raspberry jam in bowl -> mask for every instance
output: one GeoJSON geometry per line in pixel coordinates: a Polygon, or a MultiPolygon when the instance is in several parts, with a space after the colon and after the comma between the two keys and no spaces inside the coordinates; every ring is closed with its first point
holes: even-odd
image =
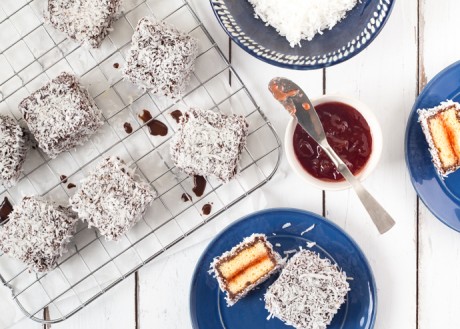
{"type": "MultiPolygon", "coordinates": [[[[374,115],[366,105],[357,100],[341,96],[324,96],[312,101],[325,130],[328,141],[331,146],[346,164],[353,174],[361,180],[365,179],[377,166],[382,150],[382,135],[379,123],[374,115]]],[[[293,116],[288,125],[285,137],[285,151],[290,165],[304,180],[318,188],[325,190],[339,190],[351,187],[336,169],[332,161],[321,148],[302,128],[293,116]]]]}

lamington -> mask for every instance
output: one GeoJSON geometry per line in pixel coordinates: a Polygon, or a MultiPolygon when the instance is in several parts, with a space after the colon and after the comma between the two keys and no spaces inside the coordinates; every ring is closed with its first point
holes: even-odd
{"type": "Polygon", "coordinates": [[[444,177],[460,168],[460,105],[459,103],[448,100],[433,108],[427,109],[420,109],[417,111],[419,116],[419,121],[429,146],[430,153],[435,167],[441,176],[444,177]]]}
{"type": "Polygon", "coordinates": [[[26,134],[24,129],[18,125],[18,123],[12,118],[8,116],[0,115],[0,182],[4,187],[9,188],[15,185],[20,175],[23,164],[25,160],[28,148],[26,142],[26,134]]]}
{"type": "Polygon", "coordinates": [[[184,172],[190,175],[208,176],[212,175],[224,182],[228,182],[236,175],[238,162],[245,145],[248,132],[248,124],[243,116],[222,114],[209,110],[189,109],[180,119],[178,129],[171,142],[170,147],[171,156],[176,166],[184,172]]]}
{"type": "Polygon", "coordinates": [[[109,157],[99,163],[89,176],[82,180],[79,188],[76,192],[70,199],[70,204],[72,208],[79,216],[83,220],[88,222],[89,227],[94,227],[108,240],[118,240],[137,222],[145,211],[148,205],[150,205],[156,195],[150,188],[149,184],[136,176],[134,170],[128,167],[120,158],[114,157],[109,157]]]}
{"type": "Polygon", "coordinates": [[[254,288],[269,278],[274,273],[278,271],[283,264],[281,256],[273,250],[271,243],[267,241],[266,236],[262,234],[253,234],[231,249],[220,256],[215,258],[210,266],[210,273],[215,276],[222,291],[226,293],[227,306],[231,306],[250,292],[254,288]]]}
{"type": "Polygon", "coordinates": [[[7,222],[0,227],[0,250],[5,254],[13,258],[20,260],[29,266],[29,268],[37,272],[46,272],[52,270],[57,264],[59,258],[67,251],[66,247],[69,241],[75,232],[77,219],[69,215],[69,212],[63,207],[57,205],[37,196],[31,196],[29,197],[24,197],[20,203],[14,207],[13,211],[9,214],[7,222]]]}
{"type": "Polygon", "coordinates": [[[58,30],[67,34],[70,38],[75,40],[81,44],[94,48],[98,48],[111,29],[112,24],[117,17],[121,0],[48,0],[48,12],[46,13],[47,19],[52,26],[58,30]]]}
{"type": "Polygon", "coordinates": [[[350,289],[346,274],[328,259],[322,258],[316,253],[308,250],[301,250],[291,258],[283,269],[278,279],[268,288],[264,297],[265,307],[269,313],[269,318],[276,317],[297,329],[325,329],[331,322],[345,300],[347,294],[350,289]]]}
{"type": "Polygon", "coordinates": [[[150,17],[144,17],[139,21],[132,39],[132,43],[123,72],[125,78],[135,84],[154,93],[175,99],[181,96],[189,82],[191,74],[194,69],[194,64],[198,51],[198,43],[196,39],[185,33],[179,31],[174,27],[164,22],[159,22],[150,17]]]}
{"type": "Polygon", "coordinates": [[[94,101],[85,88],[81,85],[76,77],[68,73],[64,72],[28,97],[19,104],[19,108],[31,132],[37,141],[40,148],[50,157],[54,158],[62,152],[67,151],[87,141],[103,124],[102,113],[97,107],[94,101]]]}

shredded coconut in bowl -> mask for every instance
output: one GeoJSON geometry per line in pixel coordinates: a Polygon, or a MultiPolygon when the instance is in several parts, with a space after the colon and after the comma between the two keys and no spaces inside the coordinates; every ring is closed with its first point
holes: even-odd
{"type": "Polygon", "coordinates": [[[255,17],[260,19],[277,30],[280,35],[286,37],[292,47],[299,45],[302,40],[306,40],[311,41],[317,33],[322,34],[322,30],[331,29],[340,21],[345,17],[347,12],[355,7],[359,0],[287,0],[283,1],[275,0],[249,0],[255,10],[255,17]]]}

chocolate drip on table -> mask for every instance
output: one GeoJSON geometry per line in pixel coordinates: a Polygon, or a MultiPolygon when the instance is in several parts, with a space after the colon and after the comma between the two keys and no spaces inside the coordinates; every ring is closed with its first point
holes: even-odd
{"type": "Polygon", "coordinates": [[[170,113],[170,114],[177,123],[179,123],[181,116],[182,118],[183,113],[179,110],[174,110],[174,111],[170,113]]]}
{"type": "Polygon", "coordinates": [[[192,197],[187,193],[183,193],[181,197],[182,201],[185,202],[192,201],[192,197]]]}
{"type": "Polygon", "coordinates": [[[143,111],[138,117],[147,125],[149,129],[149,133],[154,136],[166,136],[168,132],[168,127],[162,122],[158,120],[154,119],[153,119],[151,114],[148,110],[144,109],[143,111]]]}
{"type": "Polygon", "coordinates": [[[69,178],[65,175],[61,175],[60,178],[61,183],[65,183],[63,184],[67,183],[67,178],[69,178]]]}
{"type": "Polygon", "coordinates": [[[114,63],[113,66],[115,69],[118,69],[120,65],[118,64],[120,63],[114,63]]]}
{"type": "Polygon", "coordinates": [[[210,203],[206,203],[208,204],[203,205],[202,210],[203,215],[209,215],[211,213],[212,209],[212,204],[210,203]]]}
{"type": "Polygon", "coordinates": [[[125,122],[123,126],[125,131],[127,134],[131,134],[133,131],[133,129],[130,123],[126,122],[125,122]]]}
{"type": "Polygon", "coordinates": [[[13,208],[10,202],[6,196],[0,206],[0,225],[4,224],[7,220],[9,215],[13,210],[13,208]]]}
{"type": "Polygon", "coordinates": [[[71,189],[76,187],[76,185],[72,183],[69,183],[67,186],[68,189],[71,189]]]}
{"type": "Polygon", "coordinates": [[[206,180],[203,176],[195,175],[194,178],[194,184],[193,191],[197,197],[201,197],[203,194],[206,188],[206,180]]]}

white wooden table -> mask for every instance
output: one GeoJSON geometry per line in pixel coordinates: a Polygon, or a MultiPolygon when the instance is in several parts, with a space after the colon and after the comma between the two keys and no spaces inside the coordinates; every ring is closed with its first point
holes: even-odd
{"type": "MultiPolygon", "coordinates": [[[[417,94],[436,73],[460,58],[460,43],[456,42],[460,9],[460,2],[456,0],[398,0],[385,29],[366,50],[347,62],[325,70],[299,72],[280,69],[256,60],[235,45],[231,45],[232,63],[282,137],[289,117],[282,113],[267,91],[267,82],[274,76],[286,76],[298,82],[312,97],[326,93],[339,93],[357,97],[369,105],[378,117],[384,134],[384,148],[381,163],[365,184],[397,220],[397,226],[386,235],[379,237],[353,191],[323,192],[307,186],[291,172],[285,158],[272,181],[210,224],[173,251],[150,264],[64,323],[51,326],[55,328],[121,328],[125,329],[144,328],[190,328],[188,297],[190,280],[196,262],[212,236],[224,227],[241,216],[257,210],[274,207],[296,207],[324,215],[345,229],[359,244],[371,263],[378,287],[378,307],[376,329],[408,329],[459,328],[460,264],[458,258],[460,247],[460,235],[437,221],[418,200],[410,182],[404,160],[404,137],[407,118],[417,94]],[[298,192],[287,197],[287,190],[298,192]]],[[[229,41],[213,16],[208,0],[191,0],[204,23],[225,52],[229,54],[229,41]]],[[[5,290],[0,288],[0,314],[19,312],[11,302],[5,290]]],[[[13,328],[37,328],[41,326],[26,319],[17,323],[13,328]]]]}

